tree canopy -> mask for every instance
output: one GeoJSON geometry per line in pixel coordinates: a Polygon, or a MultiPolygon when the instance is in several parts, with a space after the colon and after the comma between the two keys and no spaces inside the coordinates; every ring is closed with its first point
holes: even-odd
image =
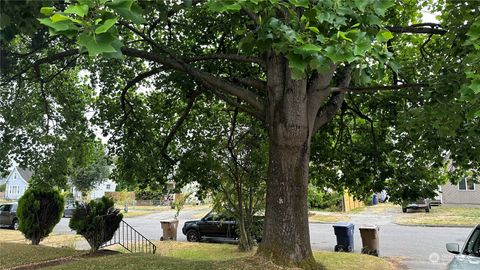
{"type": "Polygon", "coordinates": [[[219,152],[213,150],[222,126],[228,123],[228,113],[237,108],[265,129],[269,146],[269,154],[265,232],[259,252],[281,263],[312,267],[306,202],[308,178],[319,185],[341,189],[347,188],[358,196],[385,188],[400,198],[431,195],[433,187],[466,171],[478,168],[480,146],[479,133],[479,5],[471,1],[383,1],[231,0],[187,1],[80,0],[76,1],[1,2],[1,27],[0,158],[4,167],[10,154],[25,163],[32,164],[51,179],[61,180],[69,160],[73,160],[77,149],[94,138],[95,128],[107,137],[110,154],[116,156],[115,177],[134,184],[160,186],[170,178],[181,181],[215,177],[210,169],[219,152]],[[422,9],[436,13],[439,22],[422,22],[422,9]],[[292,239],[280,243],[278,239],[292,239]]]}

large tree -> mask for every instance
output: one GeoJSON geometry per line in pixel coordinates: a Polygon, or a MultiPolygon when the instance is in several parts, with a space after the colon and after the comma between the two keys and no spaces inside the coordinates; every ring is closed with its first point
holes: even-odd
{"type": "MultiPolygon", "coordinates": [[[[451,33],[434,23],[421,23],[420,7],[429,1],[361,1],[249,0],[171,1],[135,2],[131,0],[80,0],[66,3],[61,1],[36,9],[26,8],[23,2],[2,3],[2,9],[9,17],[2,16],[3,31],[2,38],[2,86],[13,100],[16,89],[29,89],[37,95],[38,103],[43,106],[46,119],[39,117],[49,127],[51,111],[58,108],[47,106],[62,89],[46,91],[64,70],[75,64],[88,71],[89,84],[101,93],[95,104],[99,108],[109,108],[107,115],[100,109],[101,129],[114,131],[110,143],[118,145],[117,152],[125,156],[118,169],[135,177],[135,173],[151,169],[166,174],[161,168],[168,164],[172,171],[183,164],[168,156],[175,134],[186,120],[199,94],[220,99],[257,119],[266,128],[269,145],[269,160],[265,225],[263,241],[258,252],[280,263],[314,267],[308,226],[307,191],[312,137],[332,134],[331,120],[347,106],[365,122],[370,118],[361,111],[372,108],[383,121],[379,121],[385,145],[370,152],[364,148],[351,147],[352,155],[359,151],[365,154],[368,169],[361,175],[382,176],[383,171],[376,166],[380,152],[395,149],[399,142],[403,144],[403,154],[382,159],[387,163],[411,157],[418,153],[415,143],[418,138],[409,138],[397,132],[409,115],[422,114],[422,105],[431,105],[426,117],[409,126],[418,134],[428,128],[422,125],[442,109],[438,102],[442,97],[456,100],[457,86],[466,85],[465,94],[476,103],[478,69],[473,68],[477,46],[464,44],[465,38],[477,39],[478,7],[466,4],[465,15],[470,22],[465,27],[461,16],[454,19],[458,31],[451,33]],[[462,48],[445,58],[441,50],[447,46],[436,37],[446,35],[454,48],[462,48]],[[172,118],[157,117],[165,112],[178,120],[168,132],[164,127],[172,118]],[[186,110],[179,116],[167,108],[185,103],[186,110]],[[425,57],[425,47],[430,42],[438,42],[435,52],[425,57]],[[443,78],[459,72],[467,71],[468,81],[461,72],[451,85],[443,78]],[[25,12],[40,18],[38,23],[25,24],[25,12]],[[159,133],[166,134],[160,147],[151,144],[159,133]],[[391,106],[404,101],[405,106],[399,110],[391,110],[391,106]],[[441,69],[446,60],[458,69],[441,69]],[[133,93],[132,89],[159,94],[140,95],[133,93]],[[143,156],[129,151],[129,147],[142,149],[143,156]],[[459,62],[465,54],[472,55],[466,63],[459,62]],[[345,100],[363,103],[359,107],[345,100]],[[145,133],[135,131],[135,127],[145,129],[145,133]],[[48,37],[40,24],[48,28],[48,37]],[[422,64],[429,59],[435,60],[430,64],[422,64]],[[375,92],[362,97],[363,92],[375,92]],[[11,66],[19,67],[12,72],[11,66]]],[[[454,10],[465,3],[456,2],[438,5],[447,19],[456,14],[454,10]]],[[[467,133],[472,122],[478,123],[478,117],[462,118],[452,124],[467,133]]],[[[430,153],[452,152],[459,137],[451,135],[444,145],[452,145],[430,153]]],[[[354,173],[345,183],[354,186],[363,181],[354,173]]],[[[360,145],[367,136],[350,136],[350,141],[360,145]]],[[[434,136],[420,138],[433,149],[434,136]]],[[[352,164],[363,166],[364,159],[351,158],[352,164]]],[[[338,164],[333,164],[330,175],[334,176],[338,164]]],[[[178,154],[185,154],[184,150],[175,148],[178,154]]],[[[343,124],[337,129],[346,130],[347,124],[343,124]]],[[[318,167],[329,166],[321,160],[318,167]]],[[[422,167],[429,165],[424,157],[422,167]]],[[[58,135],[58,140],[70,137],[58,135]]]]}

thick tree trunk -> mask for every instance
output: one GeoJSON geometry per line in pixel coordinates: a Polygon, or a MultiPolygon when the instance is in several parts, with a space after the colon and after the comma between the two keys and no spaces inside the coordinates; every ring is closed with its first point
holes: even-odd
{"type": "Polygon", "coordinates": [[[270,147],[269,156],[269,165],[267,185],[267,199],[263,240],[258,251],[259,254],[268,258],[279,264],[297,266],[307,269],[317,268],[311,251],[309,231],[307,199],[308,171],[311,135],[313,122],[309,114],[307,84],[307,80],[292,80],[286,58],[271,55],[267,65],[268,102],[267,121],[270,147]]]}

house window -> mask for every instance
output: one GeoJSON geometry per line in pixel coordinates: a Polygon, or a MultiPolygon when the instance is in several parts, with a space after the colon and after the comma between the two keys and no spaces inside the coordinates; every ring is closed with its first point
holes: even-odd
{"type": "Polygon", "coordinates": [[[110,190],[111,188],[111,184],[107,184],[106,187],[107,190],[110,190]]]}
{"type": "Polygon", "coordinates": [[[470,178],[467,178],[465,177],[461,179],[459,183],[459,190],[464,191],[474,191],[475,189],[475,183],[474,179],[470,178]]]}
{"type": "Polygon", "coordinates": [[[10,192],[8,193],[13,194],[19,194],[19,186],[10,186],[10,192]]]}

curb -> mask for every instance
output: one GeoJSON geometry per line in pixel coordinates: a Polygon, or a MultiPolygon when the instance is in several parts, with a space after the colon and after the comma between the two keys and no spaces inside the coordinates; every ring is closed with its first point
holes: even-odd
{"type": "Polygon", "coordinates": [[[437,224],[439,225],[433,224],[405,224],[394,222],[391,223],[399,226],[414,227],[435,227],[454,228],[471,228],[475,226],[476,225],[457,225],[437,224]]]}

